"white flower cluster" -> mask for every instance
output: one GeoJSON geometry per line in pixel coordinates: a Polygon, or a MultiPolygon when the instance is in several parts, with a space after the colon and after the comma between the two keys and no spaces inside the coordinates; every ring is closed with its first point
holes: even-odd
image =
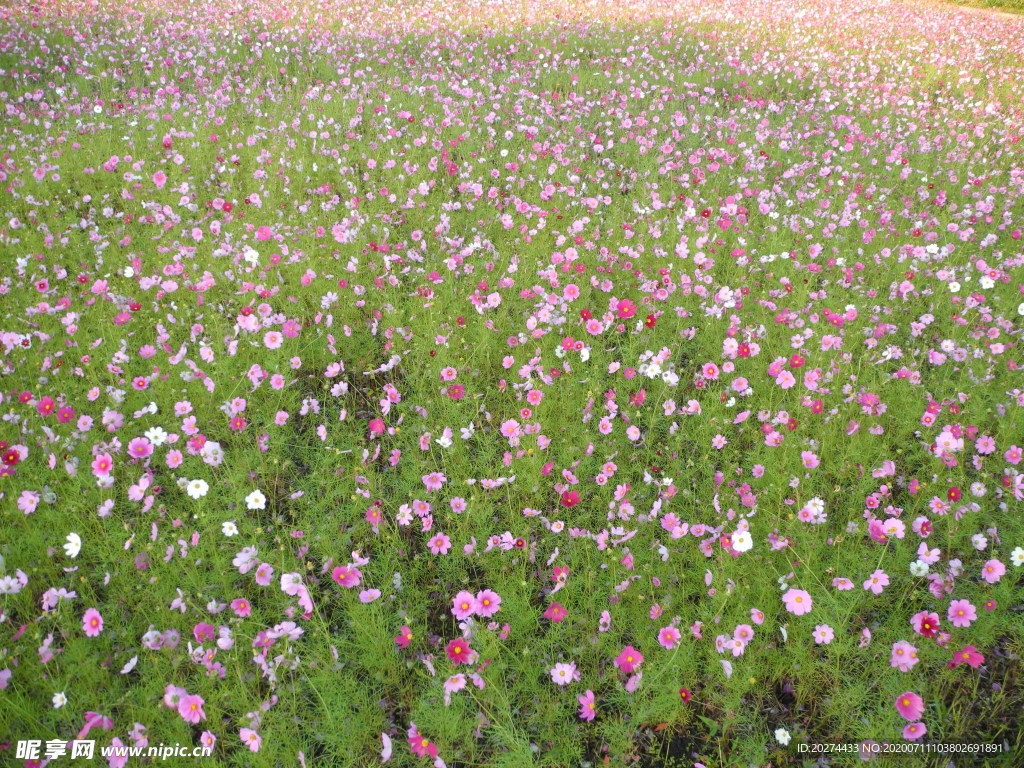
{"type": "Polygon", "coordinates": [[[644,352],[640,357],[640,363],[638,367],[638,372],[650,379],[659,378],[669,386],[674,387],[678,385],[680,377],[676,372],[676,367],[674,363],[668,362],[671,352],[667,347],[663,347],[657,354],[649,350],[644,352]]]}

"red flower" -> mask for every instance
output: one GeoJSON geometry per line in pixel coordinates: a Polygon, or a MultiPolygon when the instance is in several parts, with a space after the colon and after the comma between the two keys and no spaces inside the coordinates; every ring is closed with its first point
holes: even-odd
{"type": "Polygon", "coordinates": [[[571,508],[580,502],[580,497],[577,491],[573,490],[574,491],[568,491],[562,494],[561,503],[565,508],[571,508]]]}
{"type": "Polygon", "coordinates": [[[959,487],[953,486],[948,489],[947,496],[950,501],[959,501],[962,495],[961,491],[959,487]]]}
{"type": "Polygon", "coordinates": [[[688,703],[692,696],[691,692],[686,688],[680,688],[679,693],[683,703],[688,703]]]}
{"type": "Polygon", "coordinates": [[[649,315],[645,317],[644,326],[648,328],[652,328],[655,326],[657,319],[655,315],[649,315]]]}

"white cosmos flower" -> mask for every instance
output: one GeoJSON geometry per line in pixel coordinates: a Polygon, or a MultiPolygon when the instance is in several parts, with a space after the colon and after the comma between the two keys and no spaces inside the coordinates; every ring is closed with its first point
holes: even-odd
{"type": "Polygon", "coordinates": [[[263,510],[266,506],[266,497],[261,491],[257,489],[245,497],[246,505],[249,510],[263,510]]]}
{"type": "Polygon", "coordinates": [[[234,521],[227,521],[222,524],[222,532],[224,536],[229,537],[236,536],[239,532],[237,526],[234,521]]]}
{"type": "Polygon", "coordinates": [[[962,287],[959,282],[954,281],[949,283],[948,287],[951,293],[958,293],[962,287]]]}
{"type": "Polygon", "coordinates": [[[1023,302],[1018,306],[1017,311],[1018,315],[1023,316],[1024,316],[1024,302],[1023,302]]]}
{"type": "Polygon", "coordinates": [[[80,552],[82,544],[82,540],[78,534],[74,532],[67,534],[66,542],[63,546],[64,550],[68,557],[73,558],[77,557],[80,552]]]}
{"type": "Polygon", "coordinates": [[[59,709],[67,703],[67,698],[64,692],[58,692],[53,695],[52,700],[53,706],[55,709],[59,709]]]}
{"type": "Polygon", "coordinates": [[[774,734],[776,739],[778,743],[784,746],[789,744],[791,740],[791,736],[789,732],[784,728],[777,728],[774,734]]]}
{"type": "Polygon", "coordinates": [[[209,487],[208,483],[202,479],[190,480],[186,487],[186,491],[189,496],[194,499],[199,499],[203,497],[208,493],[209,487]]]}
{"type": "Polygon", "coordinates": [[[914,576],[919,578],[925,576],[929,571],[929,565],[921,560],[915,560],[909,567],[910,573],[914,576]]]}
{"type": "Polygon", "coordinates": [[[154,426],[145,432],[144,436],[152,443],[154,447],[158,447],[165,443],[168,437],[168,433],[165,430],[158,426],[154,426]]]}
{"type": "Polygon", "coordinates": [[[751,549],[753,545],[752,537],[748,531],[742,531],[735,534],[732,538],[732,549],[738,552],[745,552],[751,549]]]}
{"type": "Polygon", "coordinates": [[[1011,562],[1017,567],[1024,565],[1024,548],[1017,546],[1010,554],[1011,562]]]}

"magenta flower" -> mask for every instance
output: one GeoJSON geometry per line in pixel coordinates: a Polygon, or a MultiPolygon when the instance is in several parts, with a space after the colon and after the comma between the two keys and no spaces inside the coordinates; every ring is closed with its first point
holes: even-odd
{"type": "Polygon", "coordinates": [[[615,664],[626,674],[632,674],[637,667],[644,661],[643,655],[637,650],[633,646],[629,645],[624,648],[615,660],[615,664]]]}
{"type": "Polygon", "coordinates": [[[94,637],[100,634],[104,625],[103,618],[97,609],[93,608],[89,608],[83,615],[82,626],[85,635],[89,637],[94,637]]]}
{"type": "Polygon", "coordinates": [[[938,614],[923,611],[912,616],[910,622],[912,627],[917,634],[930,638],[935,636],[940,626],[940,620],[938,614]]]}
{"type": "Polygon", "coordinates": [[[896,698],[895,702],[895,706],[900,715],[905,719],[909,721],[917,720],[922,714],[924,710],[923,700],[916,693],[910,692],[905,692],[896,698]]]}
{"type": "Polygon", "coordinates": [[[138,437],[131,440],[128,444],[128,454],[134,458],[144,459],[152,455],[154,449],[149,440],[144,437],[138,437]]]}
{"type": "Polygon", "coordinates": [[[400,649],[405,649],[413,639],[413,634],[410,627],[403,625],[400,630],[400,634],[395,637],[395,643],[400,649]]]}
{"type": "Polygon", "coordinates": [[[803,615],[810,612],[813,606],[813,602],[809,593],[803,590],[792,588],[785,592],[782,596],[786,609],[795,615],[803,615]]]}
{"type": "Polygon", "coordinates": [[[947,614],[948,620],[956,627],[969,627],[973,621],[977,619],[977,615],[975,606],[965,599],[951,601],[947,614]]]}
{"type": "Polygon", "coordinates": [[[470,663],[473,652],[468,642],[461,639],[456,639],[449,642],[446,648],[446,655],[452,662],[458,665],[463,664],[470,663]]]}
{"type": "Polygon", "coordinates": [[[903,730],[903,736],[905,739],[913,741],[921,739],[927,732],[927,727],[921,722],[908,724],[903,730]]]}
{"type": "Polygon", "coordinates": [[[976,647],[968,645],[956,653],[948,664],[948,668],[954,668],[965,662],[973,668],[978,668],[984,661],[984,656],[976,651],[976,647]]]}
{"type": "Polygon", "coordinates": [[[353,588],[359,585],[361,581],[361,572],[351,564],[344,566],[336,566],[332,571],[332,578],[340,585],[347,588],[353,588]]]}
{"type": "Polygon", "coordinates": [[[92,472],[96,477],[103,477],[108,475],[112,472],[113,466],[113,460],[109,453],[103,453],[96,456],[91,464],[92,472]]]}
{"type": "Polygon", "coordinates": [[[584,694],[578,697],[580,705],[579,718],[587,721],[593,721],[596,716],[595,697],[593,691],[588,689],[584,694]]]}
{"type": "Polygon", "coordinates": [[[436,758],[439,752],[437,745],[428,740],[419,733],[414,723],[410,723],[410,727],[407,733],[407,740],[414,755],[418,757],[427,757],[436,758]]]}
{"type": "Polygon", "coordinates": [[[452,612],[459,621],[465,620],[478,611],[477,598],[471,593],[467,591],[461,591],[453,598],[452,605],[452,612]]]}
{"type": "Polygon", "coordinates": [[[560,623],[566,618],[567,613],[563,606],[556,602],[552,602],[550,606],[543,612],[543,617],[546,618],[555,623],[560,623]]]}

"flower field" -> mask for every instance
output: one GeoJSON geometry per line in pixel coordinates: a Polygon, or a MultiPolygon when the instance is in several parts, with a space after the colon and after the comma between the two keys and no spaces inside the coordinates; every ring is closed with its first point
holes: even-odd
{"type": "Polygon", "coordinates": [[[23,766],[72,763],[71,743],[91,740],[108,765],[541,767],[1024,766],[1024,21],[927,2],[627,0],[623,3],[492,0],[126,2],[13,2],[0,11],[0,764],[23,766]],[[185,749],[166,760],[98,750],[159,745],[185,749]]]}

